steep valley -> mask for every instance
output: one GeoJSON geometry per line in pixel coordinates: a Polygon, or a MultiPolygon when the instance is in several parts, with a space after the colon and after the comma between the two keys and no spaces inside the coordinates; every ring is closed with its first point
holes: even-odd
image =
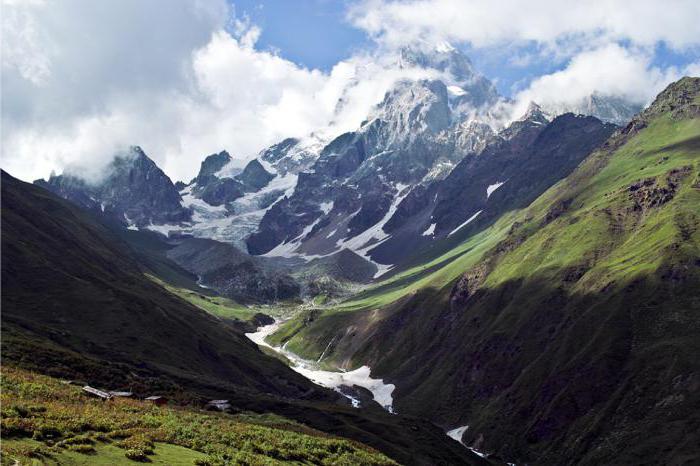
{"type": "MultiPolygon", "coordinates": [[[[693,464],[700,461],[700,338],[700,78],[684,78],[670,85],[636,116],[620,101],[591,95],[574,114],[533,104],[515,120],[502,114],[508,103],[457,49],[427,50],[405,47],[393,67],[411,66],[443,77],[397,80],[358,128],[348,132],[286,139],[242,163],[225,151],[208,155],[190,182],[173,182],[138,145],[117,153],[102,179],[89,181],[68,170],[30,185],[2,172],[2,349],[13,409],[3,413],[3,428],[18,429],[10,451],[60,455],[77,433],[56,421],[79,394],[54,379],[170,397],[175,418],[146,433],[131,431],[125,440],[168,452],[177,447],[196,458],[212,452],[192,439],[164,442],[184,417],[257,432],[256,446],[240,450],[256,464],[283,462],[276,455],[298,455],[290,444],[279,445],[273,438],[301,435],[322,455],[284,460],[305,463],[352,464],[355,457],[379,464],[693,464]],[[199,412],[209,399],[224,399],[233,407],[215,421],[199,412]],[[41,436],[40,422],[61,431],[62,447],[41,436]],[[21,387],[34,382],[44,387],[42,396],[28,397],[21,387]]],[[[111,455],[115,446],[90,429],[88,444],[111,455]]],[[[115,408],[114,415],[130,426],[129,409],[115,408]]],[[[148,412],[149,406],[135,403],[132,412],[148,412]]]]}
{"type": "MultiPolygon", "coordinates": [[[[265,354],[246,338],[239,321],[215,315],[201,303],[213,304],[200,294],[196,305],[189,303],[192,293],[173,293],[144,274],[167,271],[163,278],[187,279],[186,274],[154,253],[142,238],[138,252],[112,231],[113,225],[39,187],[24,183],[2,172],[3,259],[2,264],[2,351],[4,372],[10,368],[47,374],[55,378],[47,385],[60,385],[56,378],[112,390],[127,390],[142,398],[156,394],[170,398],[174,404],[201,408],[210,399],[227,399],[236,412],[273,413],[334,436],[348,438],[377,449],[396,461],[414,464],[480,464],[480,459],[449,439],[431,422],[413,417],[392,415],[379,408],[357,410],[341,395],[314,384],[276,359],[265,354]]],[[[29,416],[21,401],[21,392],[10,391],[7,399],[3,398],[3,435],[43,439],[41,431],[52,432],[46,445],[26,444],[18,450],[22,462],[36,455],[49,461],[64,450],[52,442],[74,438],[83,428],[58,422],[65,417],[60,409],[53,419],[40,410],[29,416]],[[12,415],[5,406],[19,404],[12,415]],[[37,422],[36,436],[29,427],[37,422]]],[[[88,441],[109,448],[109,439],[93,438],[96,434],[87,428],[88,441]]],[[[118,434],[135,442],[145,434],[136,430],[118,434]]],[[[50,394],[30,402],[41,404],[52,399],[50,394]]],[[[257,452],[275,462],[274,453],[257,452]]],[[[157,440],[162,435],[154,433],[145,436],[157,440]]],[[[269,442],[275,434],[271,433],[260,441],[269,442]]],[[[194,449],[202,452],[204,443],[194,449]]],[[[77,391],[71,396],[84,397],[77,391]]]]}
{"type": "Polygon", "coordinates": [[[468,425],[463,437],[465,443],[519,463],[560,464],[563,459],[582,464],[698,461],[693,433],[698,431],[697,359],[700,270],[699,201],[700,78],[686,78],[666,89],[651,106],[589,156],[571,175],[555,185],[525,209],[513,211],[435,260],[407,270],[369,287],[358,295],[322,309],[307,310],[269,338],[311,359],[325,351],[324,359],[346,368],[369,364],[374,375],[396,385],[395,410],[429,417],[447,429],[468,425]]]}

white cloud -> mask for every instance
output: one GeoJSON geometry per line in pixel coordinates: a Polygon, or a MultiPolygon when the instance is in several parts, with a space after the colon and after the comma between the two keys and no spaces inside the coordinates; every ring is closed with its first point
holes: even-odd
{"type": "Polygon", "coordinates": [[[502,1],[482,0],[364,0],[350,9],[349,16],[353,23],[366,31],[378,41],[394,46],[419,39],[434,41],[445,39],[457,42],[468,42],[477,47],[531,42],[556,44],[558,48],[575,42],[580,46],[590,42],[626,40],[641,45],[651,46],[662,40],[678,49],[700,44],[696,18],[700,17],[700,3],[695,0],[668,0],[661,4],[656,0],[638,0],[632,4],[621,0],[585,0],[573,2],[554,0],[506,0],[502,1]]]}
{"type": "Polygon", "coordinates": [[[522,115],[530,101],[562,108],[579,102],[594,93],[622,98],[631,103],[646,104],[667,84],[685,74],[697,74],[698,70],[691,65],[681,70],[674,67],[661,68],[653,65],[655,49],[661,41],[672,49],[691,53],[700,47],[700,35],[696,23],[700,15],[700,3],[696,0],[669,0],[660,5],[657,0],[640,0],[633,3],[617,0],[586,0],[574,2],[551,0],[365,0],[350,8],[348,15],[350,21],[367,32],[376,41],[388,50],[415,41],[434,43],[443,40],[466,44],[475,49],[489,50],[509,67],[528,67],[537,63],[561,63],[563,68],[553,73],[524,80],[525,89],[516,90],[513,118],[522,115]]]}
{"type": "Polygon", "coordinates": [[[86,175],[98,176],[115,152],[137,143],[174,179],[188,179],[195,175],[203,156],[224,149],[241,158],[248,158],[263,148],[290,136],[303,136],[324,127],[328,137],[356,128],[393,82],[404,77],[425,76],[425,72],[389,66],[392,57],[360,54],[335,65],[329,73],[303,68],[272,53],[255,49],[260,30],[245,19],[232,18],[232,34],[224,29],[230,13],[223,2],[141,2],[134,0],[123,2],[69,2],[5,5],[10,21],[3,20],[3,35],[11,38],[3,43],[3,168],[26,180],[44,176],[67,167],[81,167],[86,175]]]}
{"type": "Polygon", "coordinates": [[[356,128],[397,79],[431,77],[425,70],[396,68],[393,47],[422,39],[434,44],[444,39],[480,46],[517,48],[524,54],[512,60],[526,66],[532,52],[521,48],[536,42],[535,53],[547,56],[559,55],[570,61],[562,71],[537,78],[517,96],[521,100],[565,99],[591,92],[619,93],[636,101],[648,100],[661,86],[684,71],[698,74],[699,63],[682,70],[652,68],[653,45],[661,39],[680,49],[700,42],[693,20],[699,16],[697,2],[668,1],[662,9],[644,0],[629,8],[621,2],[581,2],[561,6],[560,2],[505,2],[430,0],[405,2],[366,0],[351,8],[350,18],[378,41],[377,52],[364,51],[336,64],[329,72],[304,68],[256,46],[261,30],[245,18],[233,17],[226,0],[122,0],[118,2],[97,2],[86,0],[1,0],[3,4],[2,27],[2,167],[25,180],[42,177],[70,166],[83,166],[97,175],[116,151],[138,143],[175,180],[193,177],[204,155],[225,149],[243,159],[288,136],[303,136],[313,131],[328,137],[356,128]],[[620,40],[628,41],[624,48],[616,43],[620,40]]]}
{"type": "Polygon", "coordinates": [[[631,103],[645,105],[669,83],[681,77],[683,71],[672,67],[663,70],[651,65],[652,57],[649,53],[642,49],[625,48],[617,44],[608,44],[597,49],[583,52],[572,58],[563,70],[541,76],[533,80],[527,89],[520,91],[515,97],[517,104],[512,115],[516,117],[523,114],[529,102],[533,101],[546,107],[573,106],[585,98],[595,93],[605,96],[620,97],[631,103]]]}
{"type": "Polygon", "coordinates": [[[191,79],[187,76],[192,62],[192,51],[207,44],[214,30],[224,27],[227,19],[227,7],[225,1],[151,1],[125,0],[117,2],[47,1],[2,2],[2,145],[3,167],[25,179],[45,175],[70,163],[82,163],[96,167],[102,164],[116,146],[144,143],[149,135],[177,134],[177,129],[165,127],[179,118],[166,112],[171,98],[190,93],[191,79]]]}

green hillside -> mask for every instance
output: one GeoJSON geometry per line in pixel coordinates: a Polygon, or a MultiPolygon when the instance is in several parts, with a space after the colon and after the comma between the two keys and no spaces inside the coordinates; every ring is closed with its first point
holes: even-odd
{"type": "MultiPolygon", "coordinates": [[[[242,325],[229,317],[247,317],[233,302],[186,290],[186,283],[176,288],[174,279],[165,287],[147,277],[156,261],[178,276],[179,272],[160,258],[144,265],[141,261],[149,246],[137,251],[93,215],[39,187],[24,183],[2,172],[2,347],[3,369],[18,368],[113,390],[130,389],[140,396],[165,395],[181,406],[211,399],[229,399],[238,410],[277,414],[327,433],[367,444],[404,464],[479,464],[483,461],[446,436],[442,430],[430,422],[408,416],[394,416],[381,409],[354,409],[341,395],[314,384],[276,359],[265,354],[243,334],[242,325]]],[[[77,406],[71,415],[81,414],[77,406]]],[[[114,452],[111,445],[102,449],[114,452]]]]}
{"type": "Polygon", "coordinates": [[[441,258],[398,275],[333,308],[309,312],[289,324],[273,337],[308,356],[317,355],[334,339],[324,360],[347,366],[370,364],[375,374],[397,384],[397,410],[424,415],[448,427],[470,424],[465,440],[517,463],[560,464],[564,460],[586,464],[684,463],[700,460],[692,450],[700,424],[700,398],[697,393],[700,297],[700,78],[684,78],[661,93],[652,105],[583,162],[577,170],[523,210],[507,214],[492,227],[477,234],[441,258]]]}

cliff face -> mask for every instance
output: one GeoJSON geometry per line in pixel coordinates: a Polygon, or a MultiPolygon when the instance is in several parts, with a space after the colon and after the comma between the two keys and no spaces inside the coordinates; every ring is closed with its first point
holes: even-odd
{"type": "Polygon", "coordinates": [[[126,226],[143,227],[151,224],[178,223],[191,219],[191,212],[182,206],[182,201],[177,189],[168,176],[138,147],[133,147],[127,153],[116,156],[107,168],[104,178],[94,183],[86,181],[70,173],[51,177],[48,181],[38,180],[34,183],[93,212],[100,212],[126,226]]]}

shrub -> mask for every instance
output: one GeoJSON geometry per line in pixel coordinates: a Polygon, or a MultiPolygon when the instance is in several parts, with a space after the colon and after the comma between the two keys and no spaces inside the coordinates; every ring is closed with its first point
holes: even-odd
{"type": "Polygon", "coordinates": [[[85,435],[78,435],[64,440],[59,443],[67,445],[91,445],[95,443],[93,439],[85,435]]]}
{"type": "Polygon", "coordinates": [[[12,368],[3,368],[0,397],[2,408],[2,437],[33,437],[42,443],[37,446],[28,445],[24,442],[0,445],[2,457],[15,459],[21,464],[33,464],[31,458],[61,454],[60,448],[87,454],[99,452],[94,443],[115,441],[114,445],[123,449],[125,458],[146,463],[154,452],[154,442],[173,444],[201,452],[207,456],[195,461],[195,466],[226,466],[238,464],[266,465],[294,462],[304,464],[343,465],[357,464],[370,465],[395,465],[391,460],[360,445],[326,436],[312,429],[279,416],[248,413],[234,417],[220,414],[209,414],[185,408],[158,409],[137,400],[117,400],[108,404],[81,395],[78,387],[65,385],[47,377],[12,368]]]}
{"type": "Polygon", "coordinates": [[[74,444],[68,446],[68,449],[82,454],[88,454],[95,453],[96,451],[92,445],[88,444],[74,444]]]}
{"type": "Polygon", "coordinates": [[[126,450],[125,457],[131,460],[144,462],[149,461],[148,456],[143,449],[135,448],[131,448],[126,450]]]}
{"type": "Polygon", "coordinates": [[[34,430],[33,423],[29,420],[22,418],[3,418],[1,423],[2,435],[4,438],[16,436],[27,436],[32,435],[34,430]]]}

